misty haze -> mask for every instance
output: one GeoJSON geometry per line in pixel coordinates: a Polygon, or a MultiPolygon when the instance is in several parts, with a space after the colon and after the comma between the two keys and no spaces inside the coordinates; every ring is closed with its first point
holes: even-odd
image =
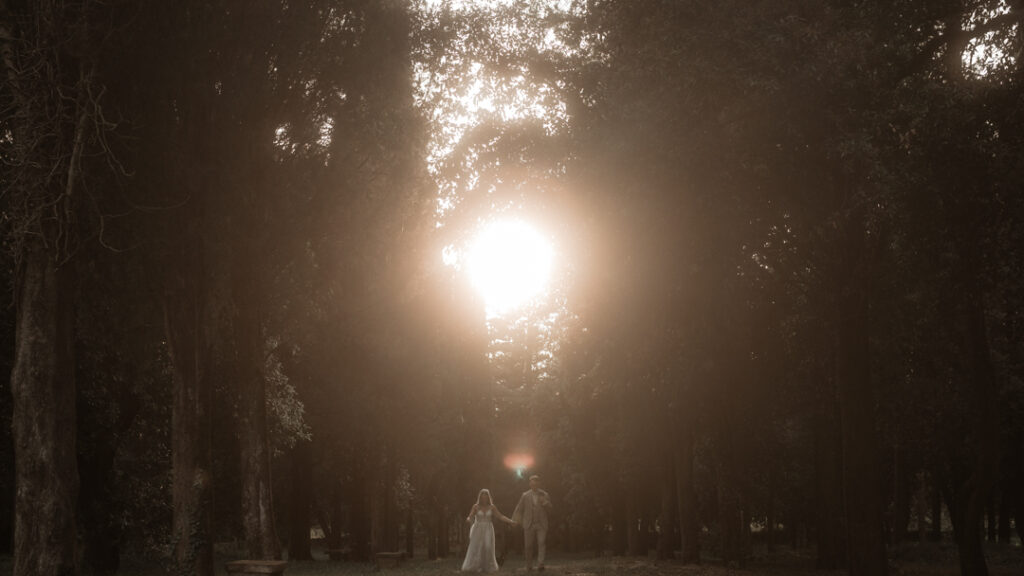
{"type": "Polygon", "coordinates": [[[568,576],[1021,576],[1024,563],[1024,0],[0,0],[0,268],[7,301],[0,309],[0,576],[146,576],[550,573],[568,576]]]}

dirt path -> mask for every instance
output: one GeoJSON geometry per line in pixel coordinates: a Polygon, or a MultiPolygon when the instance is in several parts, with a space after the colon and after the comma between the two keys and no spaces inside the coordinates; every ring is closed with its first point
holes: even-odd
{"type": "MultiPolygon", "coordinates": [[[[686,566],[671,562],[657,562],[650,559],[556,555],[551,558],[545,572],[527,572],[522,556],[513,556],[494,576],[800,576],[845,576],[845,571],[821,571],[813,569],[813,559],[805,554],[792,554],[781,552],[769,557],[754,558],[745,568],[723,566],[712,558],[699,566],[686,566]]],[[[403,576],[452,576],[460,574],[460,559],[450,558],[442,560],[415,559],[406,562],[400,567],[376,571],[373,565],[333,562],[324,559],[308,562],[292,562],[286,571],[285,576],[347,576],[364,574],[378,576],[386,575],[403,576]]],[[[890,561],[890,576],[954,576],[959,574],[954,548],[950,546],[932,546],[925,555],[906,554],[903,558],[890,561]]],[[[1015,546],[1011,549],[991,549],[987,551],[991,576],[1021,576],[1024,572],[1024,550],[1015,546]]],[[[167,576],[168,571],[157,563],[139,565],[126,562],[119,573],[134,576],[167,576]]],[[[10,556],[0,556],[0,576],[11,575],[12,564],[10,556]]],[[[223,567],[226,558],[217,558],[217,575],[227,574],[223,567]]],[[[83,569],[83,576],[88,576],[88,571],[83,569]]]]}

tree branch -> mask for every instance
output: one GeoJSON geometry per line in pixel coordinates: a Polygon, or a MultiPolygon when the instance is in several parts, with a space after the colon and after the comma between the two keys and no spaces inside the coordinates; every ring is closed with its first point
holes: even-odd
{"type": "Polygon", "coordinates": [[[1021,23],[1024,18],[1024,12],[1013,11],[995,17],[969,30],[961,30],[944,33],[934,37],[925,44],[920,51],[899,76],[900,81],[919,72],[931,62],[940,48],[957,42],[965,43],[976,38],[1005,26],[1021,23]]]}

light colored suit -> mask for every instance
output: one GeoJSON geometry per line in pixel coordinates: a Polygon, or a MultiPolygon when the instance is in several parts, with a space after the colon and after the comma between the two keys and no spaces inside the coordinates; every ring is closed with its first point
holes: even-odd
{"type": "Polygon", "coordinates": [[[532,569],[533,563],[534,542],[536,541],[537,553],[537,561],[540,566],[544,565],[546,546],[546,535],[548,528],[548,516],[547,511],[551,506],[550,496],[543,490],[530,490],[523,493],[513,513],[513,521],[522,525],[524,532],[524,543],[527,567],[532,569]]]}

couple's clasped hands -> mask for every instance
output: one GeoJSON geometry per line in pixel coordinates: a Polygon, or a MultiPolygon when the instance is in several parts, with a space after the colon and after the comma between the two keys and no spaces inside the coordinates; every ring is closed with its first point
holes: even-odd
{"type": "Polygon", "coordinates": [[[491,505],[483,507],[476,503],[471,510],[470,514],[466,519],[466,524],[473,524],[476,513],[481,510],[491,510],[496,514],[499,519],[508,524],[515,526],[519,524],[518,522],[501,514],[501,512],[497,510],[496,506],[491,505]]]}

